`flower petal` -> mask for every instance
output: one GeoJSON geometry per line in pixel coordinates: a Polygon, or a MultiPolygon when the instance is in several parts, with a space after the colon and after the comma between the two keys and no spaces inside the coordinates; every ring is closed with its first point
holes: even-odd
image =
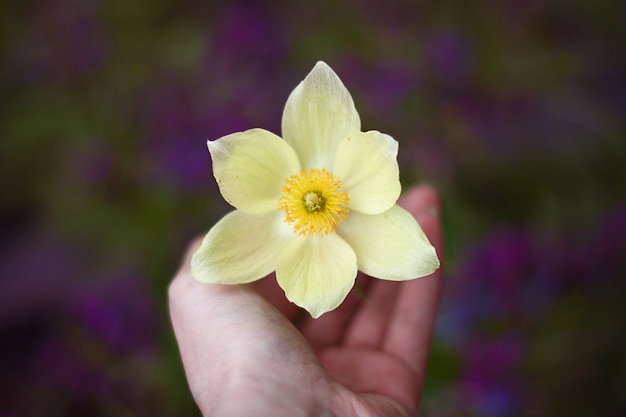
{"type": "Polygon", "coordinates": [[[275,270],[277,256],[289,240],[293,238],[293,231],[283,223],[282,214],[278,211],[269,214],[253,215],[236,210],[228,214],[212,227],[191,259],[191,274],[197,280],[202,282],[224,284],[232,284],[247,283],[262,278],[275,270]]]}
{"type": "Polygon", "coordinates": [[[287,245],[278,258],[276,273],[277,280],[289,300],[306,309],[315,318],[335,308],[341,304],[354,284],[357,272],[356,256],[348,244],[334,233],[321,237],[307,237],[299,236],[287,245]]]}
{"type": "Polygon", "coordinates": [[[300,168],[298,159],[293,149],[279,137],[272,133],[262,129],[254,129],[243,132],[235,133],[207,143],[212,158],[214,175],[225,200],[238,209],[251,214],[267,213],[272,210],[276,210],[278,200],[282,194],[281,187],[287,177],[299,172],[300,168]]]}
{"type": "Polygon", "coordinates": [[[376,131],[354,132],[340,142],[337,152],[337,158],[333,173],[340,178],[350,197],[348,208],[369,214],[378,214],[387,210],[395,204],[401,192],[401,185],[399,179],[399,169],[397,161],[398,144],[391,136],[376,131]]]}
{"type": "Polygon", "coordinates": [[[415,219],[410,213],[395,204],[390,210],[377,215],[369,215],[351,211],[349,218],[336,229],[337,233],[348,242],[356,253],[359,270],[373,277],[395,281],[407,280],[428,275],[435,271],[439,266],[439,262],[435,249],[430,243],[415,219]]]}
{"type": "Polygon", "coordinates": [[[332,167],[338,142],[352,132],[360,130],[360,119],[355,107],[351,96],[339,78],[329,66],[322,62],[318,62],[313,69],[300,84],[296,87],[287,100],[282,119],[282,136],[295,150],[300,159],[303,168],[326,168],[330,170],[332,167]]]}

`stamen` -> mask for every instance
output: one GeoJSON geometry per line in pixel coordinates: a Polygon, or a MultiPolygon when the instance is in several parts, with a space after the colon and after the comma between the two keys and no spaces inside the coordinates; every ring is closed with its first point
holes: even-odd
{"type": "Polygon", "coordinates": [[[335,227],[348,217],[349,210],[347,206],[349,199],[347,194],[342,187],[340,180],[325,169],[301,170],[300,174],[288,177],[282,187],[283,195],[278,202],[279,209],[285,211],[285,221],[293,227],[295,232],[301,235],[319,235],[323,236],[334,231],[335,227]]]}

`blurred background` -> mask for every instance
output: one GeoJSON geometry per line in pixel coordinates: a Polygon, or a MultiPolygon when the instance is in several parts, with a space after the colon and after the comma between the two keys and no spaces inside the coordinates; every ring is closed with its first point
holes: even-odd
{"type": "Polygon", "coordinates": [[[167,316],[166,289],[188,241],[206,230],[229,210],[216,189],[205,141],[257,126],[280,134],[280,117],[288,94],[320,59],[330,64],[352,93],[366,130],[376,129],[394,136],[400,143],[399,163],[404,187],[426,180],[441,190],[446,243],[446,281],[422,406],[424,416],[626,416],[626,56],[624,52],[626,3],[615,0],[355,1],[293,1],[21,0],[0,5],[1,94],[0,171],[0,416],[198,416],[187,387],[167,316]]]}

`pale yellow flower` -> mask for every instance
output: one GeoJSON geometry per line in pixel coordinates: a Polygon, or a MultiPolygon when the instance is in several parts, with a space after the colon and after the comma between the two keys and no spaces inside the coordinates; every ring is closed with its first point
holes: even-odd
{"type": "Polygon", "coordinates": [[[276,279],[290,301],[306,309],[315,318],[339,306],[353,286],[358,270],[376,278],[399,281],[422,277],[435,271],[440,266],[436,253],[413,216],[396,204],[401,191],[397,159],[398,144],[393,138],[377,131],[361,132],[360,119],[350,94],[333,70],[323,62],[319,62],[289,96],[282,117],[282,138],[266,130],[254,129],[229,135],[208,143],[215,177],[222,195],[236,210],[225,216],[209,232],[191,260],[191,273],[198,281],[219,284],[240,284],[252,282],[276,271],[276,279]]]}

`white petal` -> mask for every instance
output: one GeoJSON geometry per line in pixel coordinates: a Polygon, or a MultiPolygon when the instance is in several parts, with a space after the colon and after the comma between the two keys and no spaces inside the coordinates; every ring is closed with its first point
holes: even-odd
{"type": "Polygon", "coordinates": [[[351,96],[339,78],[329,66],[322,62],[318,62],[313,69],[306,77],[294,90],[289,97],[284,110],[282,122],[282,136],[295,150],[300,159],[303,168],[332,168],[337,144],[351,132],[360,130],[360,119],[355,107],[351,96]]]}
{"type": "Polygon", "coordinates": [[[356,258],[354,252],[347,243],[333,233],[322,237],[307,237],[299,236],[287,245],[279,256],[276,271],[277,280],[289,300],[306,309],[315,318],[339,306],[353,286],[357,272],[356,258]]]}
{"type": "Polygon", "coordinates": [[[235,133],[207,143],[212,158],[214,175],[224,198],[232,205],[242,211],[255,214],[268,212],[277,209],[278,200],[282,194],[281,187],[288,176],[298,173],[300,169],[298,159],[294,151],[284,140],[272,133],[261,129],[254,129],[243,132],[235,133]]]}
{"type": "Polygon", "coordinates": [[[356,253],[359,270],[373,277],[395,281],[407,280],[428,275],[435,271],[440,265],[434,248],[430,243],[417,222],[410,213],[396,205],[387,211],[377,215],[369,215],[351,211],[349,218],[336,229],[337,233],[349,243],[356,253]]]}
{"type": "Polygon", "coordinates": [[[401,185],[399,179],[399,169],[397,161],[398,144],[392,137],[377,131],[353,132],[339,143],[336,162],[333,173],[341,179],[350,199],[348,208],[369,214],[377,214],[387,210],[395,204],[401,192],[401,185]]]}
{"type": "Polygon", "coordinates": [[[254,281],[267,275],[275,270],[277,255],[289,240],[293,238],[293,232],[284,224],[282,213],[278,211],[269,214],[257,215],[248,214],[237,210],[228,214],[212,227],[204,239],[201,245],[194,254],[191,261],[191,275],[200,282],[227,284],[236,284],[254,281]]]}

